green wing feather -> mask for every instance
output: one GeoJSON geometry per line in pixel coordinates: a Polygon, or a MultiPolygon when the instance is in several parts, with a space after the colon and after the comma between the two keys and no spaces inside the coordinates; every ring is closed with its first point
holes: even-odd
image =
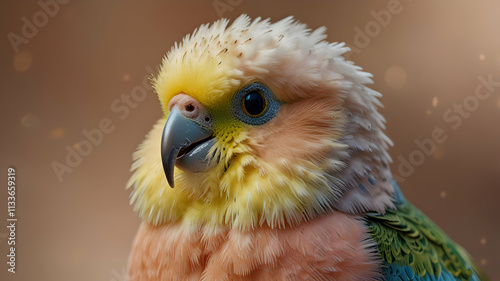
{"type": "MultiPolygon", "coordinates": [[[[367,222],[373,238],[376,242],[381,256],[386,263],[402,266],[411,266],[412,270],[418,275],[422,277],[428,274],[437,277],[441,276],[442,270],[446,270],[459,280],[468,280],[473,279],[474,272],[481,274],[476,268],[472,268],[472,260],[466,251],[452,241],[445,233],[420,211],[401,196],[396,209],[391,209],[387,210],[386,214],[372,213],[366,213],[367,222]]],[[[481,280],[487,280],[486,277],[481,276],[481,280]]]]}

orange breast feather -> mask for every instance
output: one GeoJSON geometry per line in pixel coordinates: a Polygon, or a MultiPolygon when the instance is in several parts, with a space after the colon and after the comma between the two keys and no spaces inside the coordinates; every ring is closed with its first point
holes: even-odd
{"type": "Polygon", "coordinates": [[[284,229],[274,229],[264,226],[246,231],[222,227],[216,228],[200,227],[195,229],[176,224],[169,224],[158,226],[152,226],[146,223],[142,224],[135,239],[129,261],[128,272],[130,281],[143,280],[351,280],[375,280],[380,277],[378,269],[381,263],[376,253],[374,242],[370,239],[364,224],[358,217],[339,213],[327,215],[297,226],[284,229]]]}

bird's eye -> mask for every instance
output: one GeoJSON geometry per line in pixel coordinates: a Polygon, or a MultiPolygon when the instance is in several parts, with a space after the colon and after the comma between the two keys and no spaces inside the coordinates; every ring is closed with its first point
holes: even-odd
{"type": "Polygon", "coordinates": [[[240,120],[251,125],[260,125],[265,123],[275,117],[281,105],[281,103],[269,88],[263,84],[255,82],[248,85],[236,93],[236,94],[233,98],[232,105],[233,115],[240,120]]]}
{"type": "Polygon", "coordinates": [[[245,95],[241,102],[242,102],[241,106],[243,110],[248,116],[252,117],[256,117],[260,116],[264,113],[267,106],[267,102],[266,99],[261,92],[257,90],[253,90],[245,95]]]}

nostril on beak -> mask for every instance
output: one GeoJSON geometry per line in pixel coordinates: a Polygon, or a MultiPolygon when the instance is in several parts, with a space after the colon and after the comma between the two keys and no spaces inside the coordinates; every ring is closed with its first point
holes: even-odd
{"type": "Polygon", "coordinates": [[[200,109],[201,111],[203,107],[198,101],[191,97],[185,94],[178,94],[172,98],[169,104],[169,111],[170,109],[171,111],[174,106],[178,107],[179,110],[181,114],[188,118],[192,119],[196,118],[200,113],[200,109]]]}
{"type": "Polygon", "coordinates": [[[205,129],[210,130],[212,129],[212,119],[207,109],[197,100],[190,96],[186,94],[181,93],[174,96],[170,101],[168,107],[171,112],[174,107],[178,108],[179,113],[183,116],[187,118],[192,120],[205,129]]]}

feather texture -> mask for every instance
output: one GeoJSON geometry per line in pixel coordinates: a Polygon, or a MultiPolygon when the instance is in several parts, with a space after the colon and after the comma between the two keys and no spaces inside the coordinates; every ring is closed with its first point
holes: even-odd
{"type": "Polygon", "coordinates": [[[258,18],[253,21],[243,14],[231,24],[226,19],[202,26],[173,47],[166,55],[159,73],[153,82],[164,113],[134,154],[133,172],[128,184],[133,190],[129,200],[143,221],[135,240],[128,266],[130,280],[436,280],[480,280],[466,252],[454,243],[426,217],[406,201],[392,180],[387,149],[393,144],[384,132],[385,120],[378,111],[380,94],[365,85],[372,83],[371,75],[342,57],[349,49],[342,43],[327,43],[324,27],[313,30],[289,17],[275,23],[258,18]],[[210,169],[194,173],[174,168],[175,189],[170,188],[164,174],[160,150],[163,128],[169,114],[169,104],[173,97],[181,93],[196,101],[213,125],[208,134],[213,142],[205,161],[210,162],[210,169]],[[235,117],[233,105],[243,104],[238,95],[246,86],[256,82],[266,86],[279,108],[264,124],[254,125],[235,117]]]}
{"type": "MultiPolygon", "coordinates": [[[[386,214],[372,213],[366,213],[367,222],[372,236],[377,243],[378,249],[385,264],[384,271],[389,280],[467,280],[474,281],[479,280],[475,266],[467,253],[457,245],[437,226],[400,194],[396,205],[396,209],[387,210],[386,214]]],[[[399,187],[393,182],[396,192],[400,193],[399,187]]],[[[481,279],[486,281],[486,276],[481,279]]]]}
{"type": "Polygon", "coordinates": [[[224,227],[186,227],[180,224],[168,224],[161,226],[152,226],[143,222],[135,240],[129,262],[129,281],[142,280],[295,280],[329,280],[362,281],[379,280],[381,273],[378,269],[381,265],[376,253],[374,241],[370,240],[364,224],[360,217],[338,213],[313,220],[296,227],[284,229],[273,229],[265,226],[246,231],[224,227]]]}
{"type": "Polygon", "coordinates": [[[214,122],[214,137],[218,140],[212,150],[212,159],[219,159],[219,164],[208,173],[188,173],[175,168],[175,178],[178,188],[171,190],[165,181],[158,151],[161,133],[160,125],[156,125],[134,156],[133,174],[128,185],[134,187],[131,200],[142,218],[154,224],[183,220],[192,223],[228,224],[243,228],[266,224],[277,228],[296,224],[335,208],[353,214],[360,214],[368,210],[383,212],[392,206],[392,186],[388,180],[390,173],[388,165],[390,158],[385,150],[391,143],[383,132],[384,119],[377,111],[380,94],[364,86],[371,82],[370,75],[341,57],[348,49],[343,43],[326,43],[325,27],[313,31],[289,17],[275,23],[258,18],[252,21],[246,16],[241,16],[230,25],[227,20],[220,20],[210,26],[204,25],[175,45],[165,58],[160,72],[153,82],[166,115],[158,123],[166,121],[170,99],[177,94],[184,93],[198,100],[212,115],[214,122]],[[233,117],[229,101],[239,89],[252,81],[259,81],[269,87],[283,104],[275,118],[264,125],[250,127],[233,117]]]}

